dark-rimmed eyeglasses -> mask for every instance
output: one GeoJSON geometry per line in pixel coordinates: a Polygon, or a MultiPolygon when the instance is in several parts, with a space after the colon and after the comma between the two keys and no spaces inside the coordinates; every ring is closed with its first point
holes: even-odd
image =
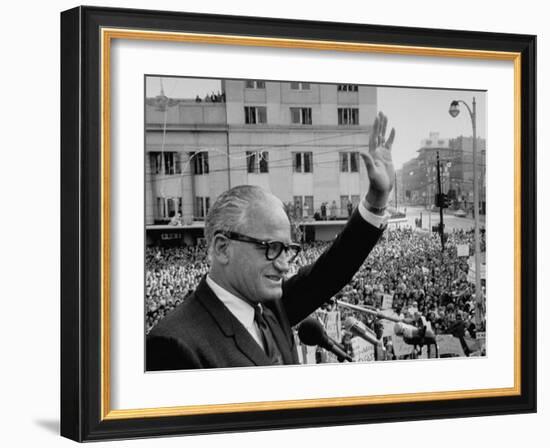
{"type": "Polygon", "coordinates": [[[272,261],[279,257],[283,251],[287,254],[289,263],[293,262],[301,251],[301,245],[293,243],[287,244],[280,241],[266,240],[262,240],[231,231],[220,231],[215,232],[215,235],[222,235],[229,239],[244,242],[252,243],[265,248],[265,256],[267,260],[272,261]]]}

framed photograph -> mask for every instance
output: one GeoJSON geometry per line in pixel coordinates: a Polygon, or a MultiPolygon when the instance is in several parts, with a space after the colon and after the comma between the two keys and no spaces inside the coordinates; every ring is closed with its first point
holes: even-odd
{"type": "Polygon", "coordinates": [[[83,441],[536,412],[536,121],[535,36],[104,8],[80,7],[61,13],[61,243],[61,435],[83,441]]]}

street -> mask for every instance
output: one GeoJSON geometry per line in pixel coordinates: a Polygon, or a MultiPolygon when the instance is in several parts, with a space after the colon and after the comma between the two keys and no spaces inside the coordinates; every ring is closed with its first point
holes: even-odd
{"type": "MultiPolygon", "coordinates": [[[[406,210],[407,223],[401,223],[398,225],[408,225],[415,228],[415,220],[422,216],[422,229],[431,230],[432,226],[438,225],[440,220],[439,209],[437,208],[430,212],[430,211],[421,206],[411,206],[403,207],[403,206],[398,209],[402,212],[406,210]]],[[[445,231],[450,231],[454,229],[462,229],[466,230],[473,229],[474,225],[474,218],[470,215],[466,217],[458,217],[454,215],[455,211],[446,209],[445,208],[443,220],[445,225],[445,231]]],[[[485,228],[485,215],[480,215],[480,228],[485,228]]]]}

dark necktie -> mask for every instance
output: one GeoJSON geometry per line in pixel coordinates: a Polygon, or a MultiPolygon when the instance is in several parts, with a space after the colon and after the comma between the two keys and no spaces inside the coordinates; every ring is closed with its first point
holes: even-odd
{"type": "Polygon", "coordinates": [[[283,364],[281,352],[278,348],[269,325],[263,315],[262,307],[258,304],[254,308],[254,319],[259,328],[261,333],[266,355],[270,360],[272,365],[279,365],[283,364]]]}

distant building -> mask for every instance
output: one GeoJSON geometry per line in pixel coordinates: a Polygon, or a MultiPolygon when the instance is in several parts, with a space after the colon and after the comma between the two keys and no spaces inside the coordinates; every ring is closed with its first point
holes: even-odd
{"type": "Polygon", "coordinates": [[[404,174],[403,168],[396,170],[395,175],[394,188],[390,195],[389,202],[389,206],[398,208],[400,211],[406,206],[405,201],[405,193],[403,187],[403,172],[404,174]]]}
{"type": "MultiPolygon", "coordinates": [[[[321,84],[297,82],[275,82],[255,80],[222,80],[222,91],[211,98],[170,99],[163,95],[146,99],[145,138],[146,224],[151,232],[159,225],[183,225],[196,230],[196,237],[202,234],[202,223],[210,207],[221,193],[231,187],[242,184],[252,184],[264,187],[282,200],[297,220],[312,221],[324,202],[328,210],[336,202],[336,218],[347,219],[349,202],[356,207],[362,193],[368,190],[368,177],[358,151],[367,148],[371,127],[377,112],[377,92],[375,87],[353,85],[321,84]]],[[[316,238],[322,237],[322,230],[317,229],[316,238]]]]}
{"type": "MultiPolygon", "coordinates": [[[[422,140],[417,157],[404,163],[402,170],[403,174],[403,186],[405,203],[428,206],[435,204],[435,195],[438,191],[437,176],[437,155],[439,151],[441,183],[442,192],[449,195],[454,208],[461,208],[468,211],[473,210],[473,138],[461,136],[453,139],[443,139],[435,132],[430,134],[429,138],[422,140]]],[[[485,177],[486,143],[484,139],[477,138],[477,161],[479,185],[479,195],[481,213],[485,214],[486,204],[485,177]]]]}

